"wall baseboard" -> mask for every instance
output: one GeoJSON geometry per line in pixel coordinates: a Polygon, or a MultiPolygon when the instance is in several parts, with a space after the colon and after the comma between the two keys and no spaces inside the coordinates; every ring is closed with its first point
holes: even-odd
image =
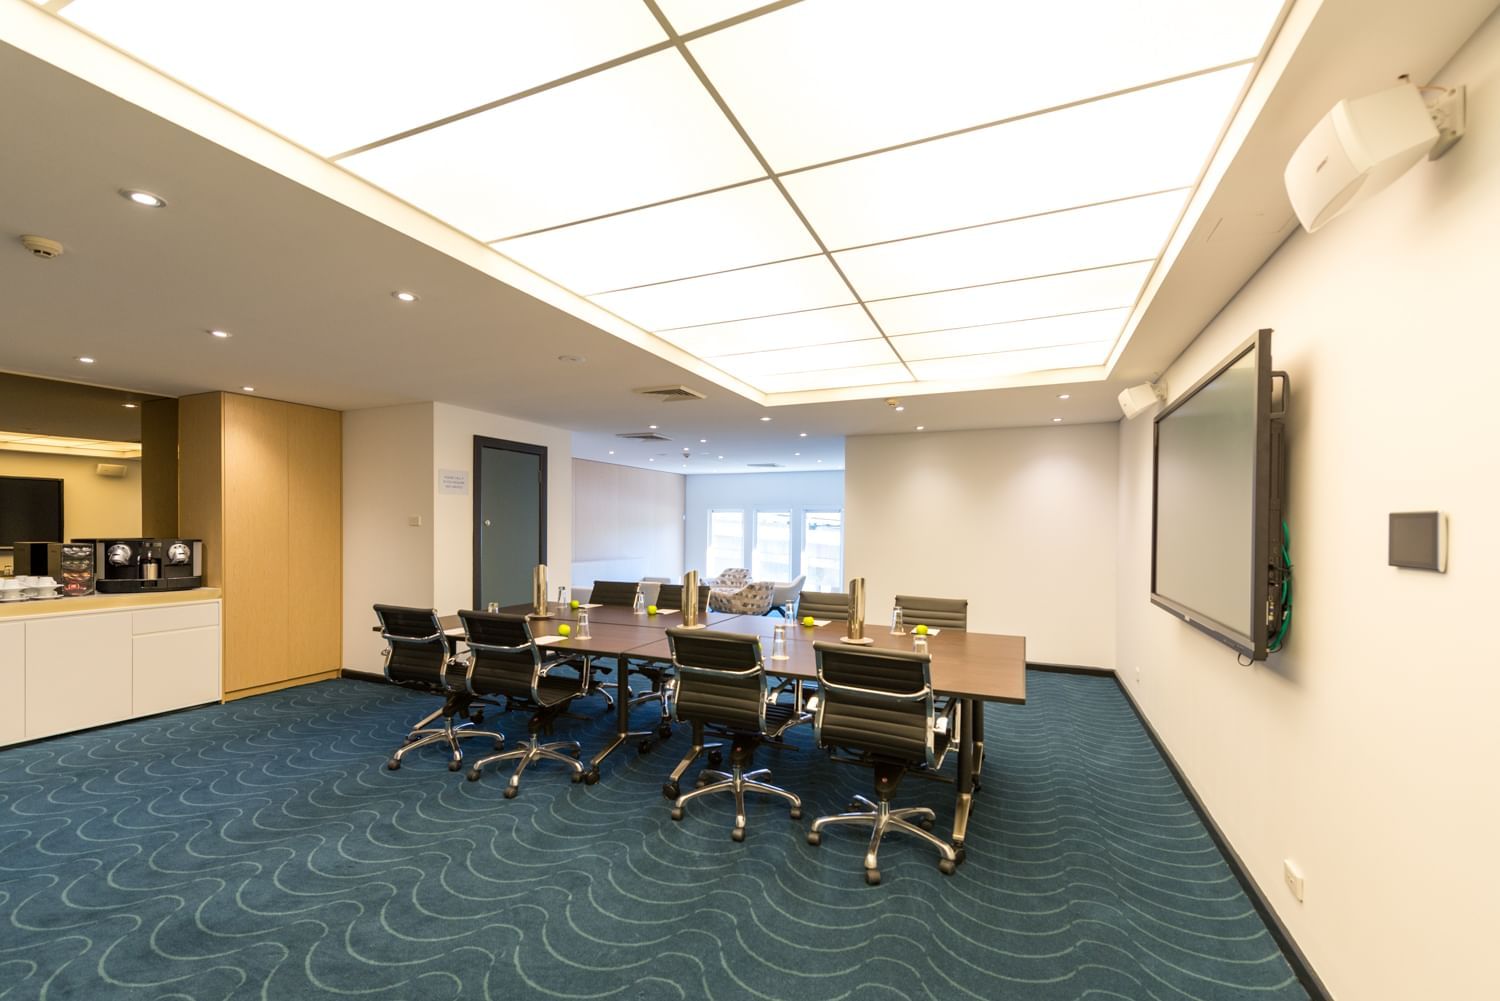
{"type": "Polygon", "coordinates": [[[1080,665],[1051,664],[1028,662],[1027,669],[1059,673],[1082,674],[1112,678],[1145,731],[1178,783],[1218,849],[1283,953],[1301,985],[1315,1001],[1332,1001],[1332,997],[1231,844],[1203,803],[1193,786],[1169,751],[1116,670],[1080,665]]]}

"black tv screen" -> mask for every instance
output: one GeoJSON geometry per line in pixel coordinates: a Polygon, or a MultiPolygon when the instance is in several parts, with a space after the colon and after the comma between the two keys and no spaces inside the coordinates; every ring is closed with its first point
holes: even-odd
{"type": "Polygon", "coordinates": [[[1274,412],[1269,330],[1262,330],[1156,417],[1152,602],[1252,659],[1264,659],[1281,620],[1282,538],[1281,413],[1274,412]]]}
{"type": "Polygon", "coordinates": [[[55,479],[0,476],[0,547],[11,548],[18,541],[63,541],[63,480],[55,479]]]}

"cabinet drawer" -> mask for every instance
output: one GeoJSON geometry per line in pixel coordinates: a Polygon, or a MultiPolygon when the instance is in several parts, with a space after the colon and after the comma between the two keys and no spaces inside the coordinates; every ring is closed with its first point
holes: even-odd
{"type": "Polygon", "coordinates": [[[132,613],[134,635],[141,635],[178,630],[214,626],[219,625],[219,605],[216,601],[137,610],[132,613]]]}
{"type": "Polygon", "coordinates": [[[217,701],[220,696],[220,632],[217,626],[135,636],[133,640],[133,714],[141,716],[217,701]]]}

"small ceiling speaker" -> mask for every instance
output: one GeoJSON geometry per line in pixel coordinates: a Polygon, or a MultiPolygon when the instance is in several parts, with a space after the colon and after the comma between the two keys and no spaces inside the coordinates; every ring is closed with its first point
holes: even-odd
{"type": "Polygon", "coordinates": [[[1126,419],[1132,419],[1153,405],[1165,400],[1165,386],[1154,383],[1145,383],[1124,389],[1119,395],[1117,400],[1126,419]]]}
{"type": "Polygon", "coordinates": [[[35,257],[42,259],[51,259],[61,256],[64,252],[63,244],[50,239],[34,235],[21,235],[20,240],[21,244],[35,257]]]}
{"type": "Polygon", "coordinates": [[[1417,87],[1407,81],[1394,87],[1359,99],[1340,101],[1321,119],[1294,152],[1284,171],[1284,184],[1297,217],[1309,232],[1316,231],[1349,208],[1383,190],[1429,153],[1439,140],[1439,130],[1417,87]]]}

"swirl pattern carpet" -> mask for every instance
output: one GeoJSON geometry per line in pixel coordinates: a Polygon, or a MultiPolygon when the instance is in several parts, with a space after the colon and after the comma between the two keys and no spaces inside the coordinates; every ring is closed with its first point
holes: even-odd
{"type": "MultiPolygon", "coordinates": [[[[870,790],[868,770],[833,764],[810,746],[810,728],[794,730],[798,750],[761,749],[756,762],[805,800],[803,821],[769,798],[751,801],[747,841],[732,843],[730,796],[706,797],[674,824],[659,785],[688,743],[682,731],[647,755],[627,747],[606,762],[599,785],[571,784],[558,766],[533,765],[514,800],[504,800],[499,772],[472,783],[446,770],[440,752],[415,752],[396,773],[382,767],[390,751],[433,700],[386,686],[344,679],[0,750],[0,999],[617,999],[639,1001],[762,999],[1293,999],[1307,996],[1112,679],[1032,671],[1028,706],[989,706],[984,791],[976,797],[967,862],[952,878],[938,873],[935,852],[913,840],[891,835],[881,849],[882,886],[863,885],[864,834],[831,828],[818,848],[804,842],[807,822],[870,790]]],[[[594,699],[578,704],[589,720],[564,720],[555,738],[578,737],[589,754],[606,740],[614,717],[594,699]]],[[[908,778],[897,800],[936,807],[941,830],[951,824],[952,787],[908,778]]],[[[523,717],[490,717],[513,741],[525,735],[523,717]]]]}

